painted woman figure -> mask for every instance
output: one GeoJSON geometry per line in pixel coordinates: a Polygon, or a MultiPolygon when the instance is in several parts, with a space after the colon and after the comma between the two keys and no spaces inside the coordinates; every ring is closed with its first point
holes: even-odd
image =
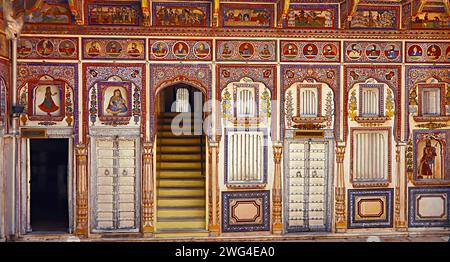
{"type": "Polygon", "coordinates": [[[127,112],[127,108],[126,104],[127,104],[126,100],[122,97],[122,94],[120,89],[116,89],[115,91],[114,89],[114,95],[110,98],[107,109],[105,110],[109,113],[113,114],[114,116],[120,114],[118,113],[123,113],[127,112]]]}
{"type": "Polygon", "coordinates": [[[51,117],[51,113],[56,111],[60,108],[54,102],[52,98],[52,96],[54,96],[58,94],[57,92],[53,93],[51,91],[51,87],[47,85],[46,89],[44,101],[38,106],[40,110],[47,113],[49,117],[50,115],[51,117]]]}
{"type": "Polygon", "coordinates": [[[419,168],[420,166],[419,178],[423,178],[424,176],[428,178],[432,178],[434,166],[435,164],[435,157],[437,156],[436,151],[436,147],[435,147],[431,145],[431,141],[432,140],[428,139],[426,141],[426,145],[423,150],[423,155],[420,161],[419,168]]]}

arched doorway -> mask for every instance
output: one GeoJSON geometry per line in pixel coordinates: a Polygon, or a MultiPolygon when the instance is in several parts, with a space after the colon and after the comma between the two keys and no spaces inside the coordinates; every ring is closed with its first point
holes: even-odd
{"type": "Polygon", "coordinates": [[[160,237],[167,234],[206,233],[206,213],[205,148],[206,138],[202,129],[204,116],[203,110],[203,104],[205,100],[205,94],[193,86],[182,83],[178,83],[162,89],[157,95],[156,100],[155,113],[157,117],[156,126],[156,185],[157,189],[156,220],[156,230],[160,237]]]}

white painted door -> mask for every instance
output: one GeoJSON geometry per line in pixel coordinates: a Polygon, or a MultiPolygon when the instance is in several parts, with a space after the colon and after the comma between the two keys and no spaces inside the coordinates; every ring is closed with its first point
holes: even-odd
{"type": "Polygon", "coordinates": [[[285,207],[287,218],[287,232],[312,231],[323,231],[328,230],[328,189],[328,142],[299,141],[288,143],[287,153],[287,187],[288,193],[285,207]]]}
{"type": "Polygon", "coordinates": [[[110,138],[112,139],[102,139],[96,140],[95,147],[95,168],[94,191],[95,196],[94,201],[93,224],[94,230],[103,231],[115,231],[119,230],[134,231],[138,229],[138,206],[139,200],[138,196],[137,173],[139,169],[136,166],[137,160],[136,155],[137,143],[136,139],[110,138]]]}

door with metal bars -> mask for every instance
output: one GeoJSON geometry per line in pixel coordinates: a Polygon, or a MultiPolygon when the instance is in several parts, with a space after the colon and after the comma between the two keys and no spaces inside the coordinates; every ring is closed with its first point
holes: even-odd
{"type": "Polygon", "coordinates": [[[285,202],[286,226],[287,232],[318,231],[328,231],[330,223],[329,214],[329,183],[328,179],[329,165],[329,142],[325,141],[314,141],[310,140],[292,141],[287,143],[285,171],[287,194],[287,198],[285,202]]]}
{"type": "Polygon", "coordinates": [[[95,139],[94,147],[93,180],[92,184],[94,197],[93,202],[93,209],[92,223],[93,231],[138,231],[139,227],[139,170],[138,166],[139,164],[138,139],[113,137],[115,138],[95,139]]]}

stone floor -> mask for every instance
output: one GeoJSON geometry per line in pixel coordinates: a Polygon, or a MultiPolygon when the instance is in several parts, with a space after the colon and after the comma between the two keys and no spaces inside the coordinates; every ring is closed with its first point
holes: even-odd
{"type": "Polygon", "coordinates": [[[81,239],[75,236],[67,234],[29,234],[11,241],[42,241],[65,242],[115,242],[119,241],[128,242],[258,242],[262,241],[289,242],[450,242],[450,230],[443,230],[435,232],[428,232],[424,231],[420,232],[375,232],[353,233],[340,234],[336,233],[332,234],[328,233],[293,234],[277,236],[271,235],[249,236],[234,236],[206,237],[161,238],[133,237],[110,237],[81,239]]]}

